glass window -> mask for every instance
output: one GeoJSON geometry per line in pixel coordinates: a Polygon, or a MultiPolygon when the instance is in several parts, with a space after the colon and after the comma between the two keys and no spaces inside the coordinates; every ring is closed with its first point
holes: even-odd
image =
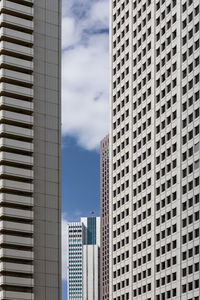
{"type": "Polygon", "coordinates": [[[195,170],[199,168],[200,166],[200,160],[196,160],[198,161],[195,161],[194,168],[195,170]]]}
{"type": "Polygon", "coordinates": [[[195,144],[194,147],[194,152],[198,152],[199,150],[199,142],[195,144]]]}

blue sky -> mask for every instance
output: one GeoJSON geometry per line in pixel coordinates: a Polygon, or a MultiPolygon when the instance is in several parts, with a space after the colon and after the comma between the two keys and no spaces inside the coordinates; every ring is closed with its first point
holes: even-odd
{"type": "Polygon", "coordinates": [[[108,102],[109,92],[108,88],[109,82],[109,69],[108,50],[109,46],[108,39],[108,0],[63,0],[63,27],[62,42],[63,46],[62,59],[62,125],[63,135],[75,137],[79,146],[89,150],[93,150],[97,147],[99,140],[108,132],[108,102]]]}
{"type": "MultiPolygon", "coordinates": [[[[96,215],[99,215],[99,155],[98,151],[89,151],[77,145],[76,139],[71,137],[63,137],[62,158],[62,176],[63,180],[62,185],[62,204],[64,231],[66,228],[66,222],[69,221],[79,220],[80,216],[89,216],[91,211],[95,211],[96,215]]],[[[63,279],[63,300],[67,298],[67,284],[63,279]]],[[[63,265],[64,272],[66,272],[66,261],[63,265]]],[[[66,239],[64,239],[65,244],[62,249],[66,249],[66,239]]],[[[65,260],[67,255],[63,252],[65,260]]]]}
{"type": "Polygon", "coordinates": [[[67,300],[66,289],[66,253],[64,250],[66,247],[66,225],[68,221],[78,220],[82,216],[88,216],[91,211],[95,211],[96,215],[99,215],[99,142],[108,132],[109,109],[108,100],[109,94],[108,85],[109,81],[108,42],[108,15],[109,9],[108,0],[63,0],[62,35],[62,208],[63,270],[63,299],[67,300]]]}
{"type": "Polygon", "coordinates": [[[95,211],[98,216],[99,214],[99,153],[96,151],[88,151],[83,148],[78,146],[75,138],[66,137],[63,138],[62,157],[62,175],[63,181],[62,186],[62,200],[63,198],[62,206],[64,217],[69,221],[79,220],[80,216],[88,216],[91,211],[95,211]]]}

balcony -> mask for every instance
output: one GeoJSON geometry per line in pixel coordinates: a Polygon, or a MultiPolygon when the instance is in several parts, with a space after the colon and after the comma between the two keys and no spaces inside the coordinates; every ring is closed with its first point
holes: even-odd
{"type": "Polygon", "coordinates": [[[14,56],[18,55],[19,57],[23,57],[22,56],[26,59],[31,60],[33,58],[33,54],[34,52],[33,48],[27,47],[22,45],[16,44],[9,42],[5,41],[1,41],[0,44],[0,49],[1,53],[3,50],[6,54],[7,52],[12,54],[14,54],[14,56]]]}
{"type": "Polygon", "coordinates": [[[8,221],[0,221],[0,230],[7,230],[11,231],[15,232],[14,231],[18,232],[18,231],[22,233],[28,233],[32,234],[33,232],[33,225],[31,224],[27,224],[14,222],[8,221]]]}
{"type": "Polygon", "coordinates": [[[21,246],[33,247],[34,243],[33,242],[33,238],[17,236],[8,235],[4,234],[2,235],[1,233],[0,238],[0,244],[7,244],[21,246]]]}
{"type": "Polygon", "coordinates": [[[19,123],[27,126],[28,125],[32,126],[33,124],[33,118],[32,116],[19,113],[12,112],[4,110],[1,110],[0,113],[0,119],[10,123],[19,123]]]}
{"type": "Polygon", "coordinates": [[[6,179],[0,179],[0,190],[8,190],[15,191],[21,193],[33,193],[33,184],[29,183],[20,182],[6,179]]]}
{"type": "Polygon", "coordinates": [[[9,125],[5,124],[0,124],[0,134],[4,133],[5,134],[11,135],[18,136],[21,138],[26,138],[33,139],[33,130],[29,129],[16,126],[9,125]]]}
{"type": "Polygon", "coordinates": [[[33,69],[33,62],[31,61],[26,60],[10,56],[5,55],[1,55],[0,58],[0,65],[8,66],[11,69],[16,71],[21,70],[19,71],[24,71],[26,73],[32,73],[33,69]]]}
{"type": "Polygon", "coordinates": [[[33,211],[28,210],[24,210],[18,209],[7,207],[1,207],[0,210],[0,215],[1,217],[5,216],[3,217],[14,218],[18,218],[32,221],[33,219],[33,211]]]}
{"type": "MultiPolygon", "coordinates": [[[[11,2],[7,0],[1,0],[0,3],[0,10],[4,9],[5,10],[10,11],[15,15],[23,15],[29,18],[30,19],[32,19],[33,15],[33,8],[29,6],[21,5],[17,3],[11,2]]],[[[26,2],[30,3],[33,1],[28,1],[26,2]]]]}
{"type": "Polygon", "coordinates": [[[23,83],[24,87],[25,85],[32,86],[33,84],[33,76],[31,75],[20,72],[18,72],[6,69],[0,69],[0,77],[2,81],[2,78],[6,79],[10,81],[16,82],[16,85],[18,81],[21,85],[23,83]]]}
{"type": "Polygon", "coordinates": [[[21,110],[33,112],[33,108],[34,106],[32,102],[26,101],[25,101],[18,99],[2,96],[0,96],[0,106],[3,106],[15,108],[20,110],[21,112],[21,110]]]}
{"type": "Polygon", "coordinates": [[[33,144],[29,142],[20,141],[12,139],[6,138],[0,138],[0,148],[5,147],[15,150],[29,152],[33,152],[33,144]]]}
{"type": "MultiPolygon", "coordinates": [[[[33,265],[20,264],[16,263],[1,262],[0,265],[0,271],[6,271],[15,272],[28,273],[30,273],[28,274],[33,273],[33,265]]],[[[17,298],[12,298],[15,299],[17,298]]]]}
{"type": "Polygon", "coordinates": [[[20,300],[34,300],[34,295],[31,293],[24,293],[16,291],[1,291],[0,294],[0,299],[11,300],[11,299],[20,300]]]}
{"type": "Polygon", "coordinates": [[[0,85],[0,89],[1,93],[9,95],[14,95],[14,97],[19,97],[23,99],[32,99],[33,97],[33,90],[32,88],[28,88],[12,84],[1,82],[0,85]]]}
{"type": "Polygon", "coordinates": [[[24,251],[16,249],[11,249],[1,248],[0,251],[0,257],[15,259],[28,260],[33,260],[33,252],[29,251],[24,251]]]}
{"type": "Polygon", "coordinates": [[[25,286],[33,287],[34,283],[34,279],[30,278],[24,278],[8,276],[1,276],[0,279],[0,285],[11,285],[22,286],[27,287],[25,286]]]}
{"type": "Polygon", "coordinates": [[[1,28],[0,29],[0,36],[5,39],[9,42],[11,42],[12,39],[15,43],[23,44],[28,46],[32,46],[33,44],[33,35],[28,33],[26,33],[16,30],[14,30],[9,28],[3,27],[1,28]]]}
{"type": "Polygon", "coordinates": [[[0,203],[9,203],[17,205],[29,206],[32,207],[33,205],[33,198],[31,197],[19,195],[15,195],[4,193],[0,193],[0,203]]]}
{"type": "Polygon", "coordinates": [[[20,18],[10,15],[2,13],[0,16],[0,25],[1,23],[3,27],[3,24],[9,24],[9,27],[13,27],[13,28],[17,27],[21,27],[26,30],[31,31],[33,31],[33,21],[28,20],[20,18]]]}

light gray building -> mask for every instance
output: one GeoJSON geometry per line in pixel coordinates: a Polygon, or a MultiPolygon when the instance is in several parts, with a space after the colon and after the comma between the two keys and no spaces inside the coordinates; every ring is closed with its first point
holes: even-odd
{"type": "Polygon", "coordinates": [[[83,282],[82,277],[82,252],[84,236],[83,235],[83,226],[82,222],[72,222],[67,224],[67,243],[66,247],[67,255],[67,288],[68,300],[71,300],[82,299],[82,292],[83,294],[82,287],[83,282]]]}
{"type": "Polygon", "coordinates": [[[0,163],[0,202],[1,206],[0,235],[1,248],[0,253],[1,278],[0,283],[0,299],[36,300],[61,300],[61,258],[60,235],[60,214],[61,210],[60,199],[60,56],[61,52],[60,41],[60,30],[61,2],[57,0],[1,0],[0,5],[0,20],[1,24],[0,33],[0,122],[0,163]]]}
{"type": "Polygon", "coordinates": [[[85,218],[81,218],[80,222],[72,222],[67,224],[67,268],[68,300],[75,300],[79,299],[84,300],[100,300],[100,280],[99,276],[100,268],[100,217],[87,217],[85,218]]]}
{"type": "Polygon", "coordinates": [[[132,0],[110,0],[110,53],[111,65],[110,114],[111,118],[110,131],[110,264],[110,300],[128,300],[132,299],[159,300],[167,299],[198,300],[200,295],[199,284],[199,263],[200,227],[199,223],[200,199],[199,147],[200,139],[199,132],[200,120],[199,116],[200,102],[200,5],[199,0],[132,0]]]}
{"type": "Polygon", "coordinates": [[[100,299],[99,295],[100,291],[100,284],[99,279],[100,281],[99,266],[99,255],[100,255],[99,251],[100,251],[99,247],[96,243],[95,245],[83,245],[83,254],[82,258],[83,274],[83,300],[98,300],[100,299]]]}

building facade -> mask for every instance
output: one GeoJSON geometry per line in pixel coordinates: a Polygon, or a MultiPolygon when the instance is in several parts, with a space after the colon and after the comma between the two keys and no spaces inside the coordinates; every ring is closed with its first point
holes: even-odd
{"type": "Polygon", "coordinates": [[[100,142],[100,206],[101,224],[100,233],[101,237],[100,260],[100,299],[103,300],[109,299],[109,263],[110,265],[109,256],[109,134],[100,142]]]}
{"type": "Polygon", "coordinates": [[[83,226],[82,222],[75,222],[71,223],[68,223],[67,226],[67,278],[68,290],[67,288],[68,295],[68,299],[70,300],[83,299],[82,294],[83,293],[82,286],[83,282],[82,277],[82,259],[83,245],[84,239],[83,226]]]}
{"type": "Polygon", "coordinates": [[[1,24],[0,35],[1,39],[0,44],[0,111],[1,117],[0,158],[1,162],[0,173],[1,232],[0,236],[1,246],[0,256],[1,264],[1,276],[0,299],[61,300],[61,258],[60,235],[60,213],[61,209],[60,198],[60,56],[61,52],[60,41],[60,27],[61,5],[60,1],[44,0],[27,0],[17,1],[2,0],[0,4],[0,20],[1,24]]]}
{"type": "Polygon", "coordinates": [[[98,244],[93,244],[95,245],[89,244],[91,245],[83,245],[83,254],[82,258],[83,264],[83,300],[90,300],[95,299],[93,300],[98,300],[100,299],[99,295],[100,285],[99,260],[100,250],[98,244]]]}
{"type": "Polygon", "coordinates": [[[87,218],[81,218],[80,222],[76,222],[68,223],[67,228],[67,272],[68,294],[68,299],[71,300],[81,299],[84,300],[99,300],[100,286],[99,274],[100,268],[100,224],[100,217],[89,217],[87,218]]]}
{"type": "Polygon", "coordinates": [[[111,101],[110,150],[110,300],[144,299],[149,300],[176,299],[199,300],[199,247],[200,243],[199,230],[199,196],[200,192],[199,179],[199,144],[200,140],[199,131],[200,121],[199,117],[200,95],[200,60],[199,1],[193,0],[133,0],[110,0],[111,11],[110,30],[111,83],[110,96],[111,101]]]}

